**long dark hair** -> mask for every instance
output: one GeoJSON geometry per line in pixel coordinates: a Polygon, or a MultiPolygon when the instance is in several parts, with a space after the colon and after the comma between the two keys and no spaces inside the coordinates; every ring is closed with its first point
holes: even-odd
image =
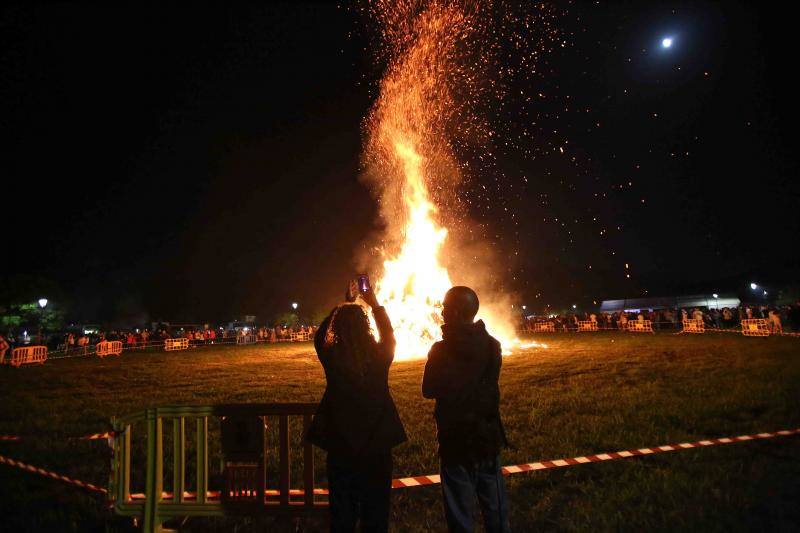
{"type": "Polygon", "coordinates": [[[337,308],[332,315],[329,334],[326,343],[330,343],[333,355],[345,363],[344,367],[352,377],[359,380],[363,378],[371,358],[375,352],[376,344],[367,315],[361,306],[357,304],[344,304],[337,308]]]}

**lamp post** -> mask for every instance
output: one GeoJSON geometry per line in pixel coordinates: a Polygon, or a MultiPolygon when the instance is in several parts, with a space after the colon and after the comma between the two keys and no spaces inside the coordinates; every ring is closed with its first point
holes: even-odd
{"type": "Polygon", "coordinates": [[[38,342],[43,342],[43,330],[44,310],[48,302],[48,298],[39,298],[38,303],[40,310],[39,314],[40,316],[38,332],[38,342]]]}

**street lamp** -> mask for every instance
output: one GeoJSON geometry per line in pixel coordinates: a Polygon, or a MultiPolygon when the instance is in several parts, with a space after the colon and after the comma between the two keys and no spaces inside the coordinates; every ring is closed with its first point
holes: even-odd
{"type": "Polygon", "coordinates": [[[294,302],[291,305],[294,310],[297,310],[298,306],[298,303],[294,302]]]}
{"type": "Polygon", "coordinates": [[[755,282],[751,282],[750,285],[751,290],[755,290],[759,287],[758,286],[755,282]]]}
{"type": "Polygon", "coordinates": [[[43,342],[43,325],[44,317],[43,312],[48,302],[48,298],[41,298],[37,301],[40,307],[39,325],[38,330],[38,342],[43,342]]]}
{"type": "Polygon", "coordinates": [[[573,309],[576,309],[577,307],[576,303],[575,305],[574,303],[572,306],[573,309]]]}
{"type": "Polygon", "coordinates": [[[713,293],[712,296],[714,299],[718,299],[719,295],[717,293],[713,293]]]}

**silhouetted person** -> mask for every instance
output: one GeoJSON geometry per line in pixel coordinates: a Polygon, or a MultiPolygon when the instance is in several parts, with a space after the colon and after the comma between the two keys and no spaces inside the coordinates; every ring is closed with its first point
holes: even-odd
{"type": "Polygon", "coordinates": [[[473,322],[480,304],[474,291],[466,287],[452,287],[445,296],[443,307],[443,340],[434,344],[429,353],[423,379],[422,391],[424,397],[436,399],[434,415],[437,423],[442,487],[446,520],[450,531],[471,533],[473,529],[473,513],[476,496],[480,504],[486,532],[510,532],[507,503],[499,453],[507,443],[499,412],[499,387],[498,382],[502,360],[500,343],[488,334],[482,321],[473,322]]]}
{"type": "MultiPolygon", "coordinates": [[[[354,531],[358,520],[362,531],[388,532],[392,471],[392,448],[406,440],[406,435],[388,387],[388,372],[394,357],[395,340],[390,320],[384,308],[379,305],[372,290],[360,295],[372,309],[380,338],[377,342],[371,333],[369,319],[360,304],[346,303],[335,308],[320,326],[314,340],[318,357],[325,370],[327,386],[306,438],[328,452],[327,463],[331,520],[331,532],[354,531]]],[[[357,288],[353,282],[349,294],[357,294],[357,288]]]]}

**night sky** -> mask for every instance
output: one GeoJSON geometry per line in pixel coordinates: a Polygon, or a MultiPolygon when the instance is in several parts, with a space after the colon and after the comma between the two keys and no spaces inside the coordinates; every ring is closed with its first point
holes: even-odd
{"type": "MultiPolygon", "coordinates": [[[[306,317],[335,303],[377,223],[374,197],[361,181],[362,123],[374,99],[383,65],[376,61],[364,22],[353,10],[332,5],[271,4],[183,8],[59,3],[55,5],[3,7],[0,13],[0,118],[5,139],[2,153],[4,240],[3,280],[10,285],[31,278],[52,280],[75,321],[96,321],[145,315],[175,322],[220,321],[249,313],[267,319],[297,301],[306,317]]],[[[775,10],[737,3],[563,4],[559,23],[566,45],[544,58],[542,71],[518,81],[521,90],[538,95],[534,151],[510,155],[499,162],[498,176],[473,176],[464,185],[465,196],[491,181],[490,205],[471,213],[499,254],[498,286],[532,307],[624,297],[733,290],[750,278],[777,285],[793,279],[797,271],[800,194],[792,134],[798,119],[792,21],[775,10]],[[660,47],[665,36],[673,36],[672,48],[660,47]]]]}

